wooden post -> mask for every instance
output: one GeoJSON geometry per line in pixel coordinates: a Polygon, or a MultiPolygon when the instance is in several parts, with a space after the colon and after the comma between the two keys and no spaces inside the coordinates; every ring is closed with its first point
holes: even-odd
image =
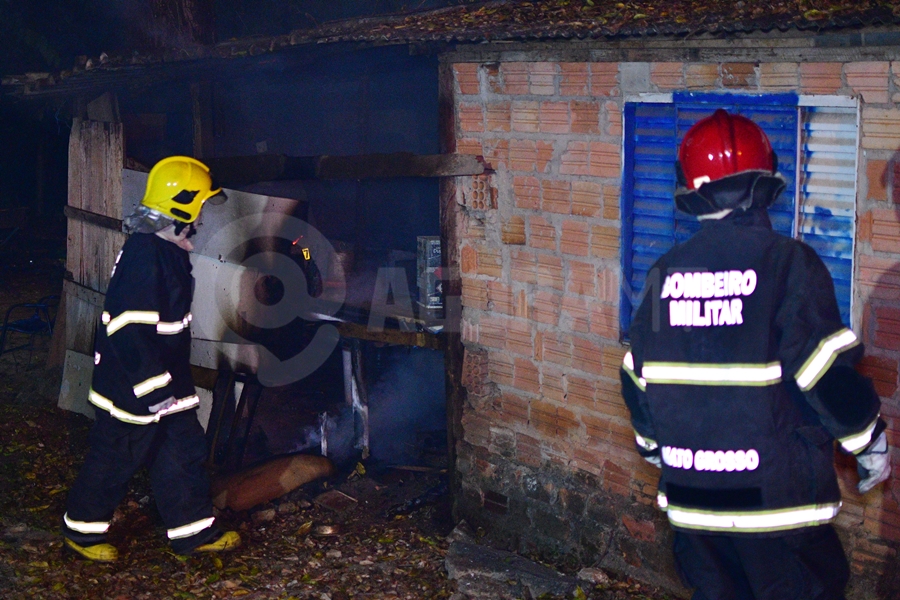
{"type": "MultiPolygon", "coordinates": [[[[454,499],[454,511],[462,491],[462,482],[457,469],[457,457],[456,444],[463,439],[462,414],[467,392],[462,383],[464,349],[461,337],[461,309],[455,312],[452,308],[460,305],[462,292],[460,273],[460,253],[457,224],[460,208],[456,201],[456,179],[447,177],[440,180],[440,218],[442,269],[446,279],[444,283],[446,320],[444,330],[446,334],[445,367],[450,486],[454,499]]],[[[446,155],[456,152],[456,123],[454,105],[454,82],[452,66],[442,62],[439,67],[439,119],[440,151],[446,155]]]]}

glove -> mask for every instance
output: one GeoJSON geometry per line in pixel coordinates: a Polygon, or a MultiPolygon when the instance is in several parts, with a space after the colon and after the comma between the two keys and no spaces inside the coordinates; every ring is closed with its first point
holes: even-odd
{"type": "Polygon", "coordinates": [[[859,493],[864,494],[877,485],[889,478],[891,469],[890,454],[885,432],[882,432],[866,450],[856,456],[858,473],[861,479],[858,484],[859,493]]]}
{"type": "Polygon", "coordinates": [[[659,453],[643,456],[645,460],[656,467],[661,469],[661,457],[659,453]]]}

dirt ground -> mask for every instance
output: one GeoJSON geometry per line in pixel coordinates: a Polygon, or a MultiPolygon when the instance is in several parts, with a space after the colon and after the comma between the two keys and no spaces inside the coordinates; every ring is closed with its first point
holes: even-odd
{"type": "MultiPolygon", "coordinates": [[[[333,600],[348,598],[452,598],[457,584],[447,578],[444,559],[450,543],[447,536],[453,528],[445,473],[384,468],[376,472],[355,471],[340,473],[328,481],[311,483],[273,502],[242,512],[222,511],[219,523],[239,531],[245,544],[235,551],[215,556],[184,557],[173,554],[166,546],[164,530],[155,510],[146,473],[139,473],[114,518],[109,540],[120,549],[120,561],[110,565],[81,560],[65,552],[58,532],[66,495],[86,452],[90,419],[56,408],[60,371],[44,368],[50,339],[38,337],[34,351],[0,355],[0,599],[39,598],[51,599],[282,598],[333,600]],[[337,487],[355,500],[335,509],[316,502],[323,492],[337,487]],[[319,526],[337,527],[335,535],[324,535],[319,526]]],[[[42,255],[38,261],[10,263],[0,272],[0,317],[10,305],[61,292],[62,272],[60,257],[42,255]]],[[[614,579],[593,589],[588,583],[576,593],[575,598],[661,600],[666,597],[636,582],[614,579]]]]}

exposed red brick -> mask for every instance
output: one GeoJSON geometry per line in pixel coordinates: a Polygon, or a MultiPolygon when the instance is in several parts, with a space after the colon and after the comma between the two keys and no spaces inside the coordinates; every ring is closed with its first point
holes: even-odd
{"type": "Polygon", "coordinates": [[[464,306],[480,310],[488,310],[488,299],[487,282],[470,277],[462,277],[461,281],[462,293],[462,301],[464,306]]]}
{"type": "Polygon", "coordinates": [[[761,89],[770,90],[795,91],[799,86],[799,67],[798,63],[761,63],[759,69],[759,84],[761,89]]]}
{"type": "Polygon", "coordinates": [[[890,62],[883,62],[867,61],[865,62],[848,63],[844,65],[844,72],[848,85],[856,92],[860,94],[866,103],[883,104],[889,102],[890,68],[890,62]]]}
{"type": "Polygon", "coordinates": [[[507,327],[508,320],[498,318],[483,316],[480,321],[479,326],[479,343],[490,348],[501,349],[506,349],[507,327]]]}
{"type": "Polygon", "coordinates": [[[661,63],[651,63],[651,83],[657,86],[658,90],[670,90],[681,89],[685,87],[684,71],[684,64],[680,62],[663,62],[661,63]]]}
{"type": "Polygon", "coordinates": [[[559,63],[560,75],[560,94],[563,96],[584,96],[588,94],[589,90],[589,71],[587,63],[559,63]]]}
{"type": "Polygon", "coordinates": [[[507,423],[515,423],[523,425],[527,424],[529,419],[529,401],[511,393],[505,393],[501,395],[499,402],[499,409],[507,423]]]}
{"type": "Polygon", "coordinates": [[[512,316],[514,313],[514,295],[511,287],[499,281],[491,281],[487,283],[487,295],[490,309],[496,312],[512,316]]]}
{"type": "Polygon", "coordinates": [[[891,209],[875,209],[871,211],[872,215],[872,233],[871,242],[873,250],[885,252],[897,253],[900,252],[900,215],[897,210],[891,209]]]}
{"type": "Polygon", "coordinates": [[[588,175],[590,172],[590,159],[589,144],[586,142],[570,141],[561,159],[560,173],[566,175],[588,175]]]}
{"type": "Polygon", "coordinates": [[[478,156],[483,154],[482,144],[480,140],[472,138],[457,139],[456,152],[460,154],[474,155],[478,156]]]}
{"type": "Polygon", "coordinates": [[[530,359],[516,358],[514,361],[514,368],[513,387],[519,390],[536,395],[540,393],[540,373],[537,366],[530,359]]]}
{"type": "Polygon", "coordinates": [[[874,343],[877,348],[888,350],[900,350],[900,309],[891,307],[876,307],[874,311],[875,315],[875,322],[874,343]]]}
{"type": "Polygon", "coordinates": [[[555,180],[542,180],[542,200],[541,207],[543,211],[552,213],[565,214],[570,214],[572,205],[571,190],[571,183],[567,181],[555,180]]]}
{"type": "Polygon", "coordinates": [[[565,296],[562,301],[561,318],[560,324],[565,330],[577,333],[589,333],[591,324],[591,311],[588,303],[585,299],[571,296],[565,296]]]}
{"type": "Polygon", "coordinates": [[[516,282],[533,284],[537,282],[537,259],[533,252],[517,249],[513,249],[510,253],[510,271],[511,279],[516,282]]]}
{"type": "Polygon", "coordinates": [[[722,65],[722,83],[725,88],[739,88],[756,87],[756,65],[753,63],[726,63],[722,65]]]}
{"type": "Polygon", "coordinates": [[[565,102],[548,102],[540,103],[540,131],[543,133],[568,133],[570,129],[570,123],[569,103],[565,102]]]}
{"type": "Polygon", "coordinates": [[[888,189],[888,162],[884,160],[867,159],[866,164],[867,198],[874,201],[886,201],[888,198],[887,187],[888,189]]]}
{"type": "Polygon", "coordinates": [[[538,95],[553,95],[555,92],[555,85],[557,66],[555,63],[543,62],[529,63],[529,90],[531,94],[538,95]]]}
{"type": "Polygon", "coordinates": [[[517,176],[513,178],[513,191],[516,207],[531,210],[539,210],[541,201],[541,183],[536,177],[528,176],[517,176]]]}
{"type": "Polygon", "coordinates": [[[719,76],[719,68],[718,64],[712,63],[692,63],[685,66],[685,86],[689,89],[704,89],[715,88],[717,84],[719,76]]]}
{"type": "Polygon", "coordinates": [[[858,258],[859,265],[859,274],[858,281],[862,292],[869,295],[873,298],[888,300],[900,300],[900,265],[895,258],[872,257],[861,253],[858,258]]]}
{"type": "Polygon", "coordinates": [[[590,317],[590,332],[610,340],[618,341],[619,333],[619,315],[617,305],[601,304],[597,303],[592,306],[590,317]]]}
{"type": "Polygon", "coordinates": [[[589,339],[575,336],[573,339],[573,367],[584,372],[596,375],[602,375],[602,351],[600,345],[589,339]]]}
{"type": "Polygon", "coordinates": [[[540,442],[536,438],[520,432],[516,432],[516,457],[518,461],[526,465],[534,467],[540,467],[543,463],[540,442]]]}
{"type": "Polygon", "coordinates": [[[511,127],[511,102],[491,102],[486,104],[485,109],[486,130],[493,131],[509,132],[511,127]]]}
{"type": "MultiPolygon", "coordinates": [[[[593,380],[573,375],[569,375],[566,379],[566,397],[567,403],[571,406],[579,406],[589,409],[593,409],[595,401],[596,388],[593,380]]],[[[587,425],[583,417],[581,421],[587,425]]]]}
{"type": "Polygon", "coordinates": [[[602,215],[604,219],[613,220],[619,220],[620,212],[619,213],[620,199],[620,195],[621,189],[619,185],[603,185],[603,211],[602,215]]]}
{"type": "Polygon", "coordinates": [[[591,256],[603,258],[617,258],[619,254],[620,232],[617,228],[598,225],[594,225],[591,229],[591,256]]]}
{"type": "Polygon", "coordinates": [[[566,384],[566,377],[563,370],[557,367],[544,363],[541,369],[541,384],[540,395],[544,398],[562,404],[566,402],[566,394],[565,390],[566,384]]]}
{"type": "Polygon", "coordinates": [[[606,102],[604,105],[604,110],[606,117],[606,133],[613,136],[622,136],[623,132],[622,125],[622,114],[619,105],[615,102],[606,102]]]}
{"type": "Polygon", "coordinates": [[[491,350],[488,354],[488,371],[490,380],[499,385],[512,385],[514,364],[512,358],[504,352],[491,350]]]}
{"type": "Polygon", "coordinates": [[[484,244],[479,244],[476,249],[478,266],[477,273],[486,276],[498,278],[502,277],[502,248],[497,248],[484,244]]]}
{"type": "Polygon", "coordinates": [[[597,292],[596,283],[596,279],[597,267],[590,263],[570,260],[568,264],[569,268],[568,284],[566,290],[568,293],[586,296],[594,298],[597,292]]]}
{"type": "Polygon", "coordinates": [[[888,164],[886,171],[882,177],[882,181],[885,181],[889,189],[889,199],[894,204],[900,204],[900,163],[895,155],[888,164]]]}
{"type": "Polygon", "coordinates": [[[545,173],[549,171],[549,165],[553,157],[554,147],[552,143],[540,140],[535,142],[536,156],[536,170],[540,173],[545,173]]]}
{"type": "Polygon", "coordinates": [[[525,94],[529,94],[529,84],[528,67],[527,63],[515,62],[503,62],[500,66],[500,75],[502,82],[500,89],[503,93],[512,95],[525,94]]]}
{"type": "Polygon", "coordinates": [[[839,91],[843,87],[842,76],[842,63],[820,62],[804,62],[800,64],[800,72],[801,92],[807,94],[833,94],[839,91]]]}
{"type": "Polygon", "coordinates": [[[900,109],[892,108],[886,109],[864,105],[862,112],[862,148],[869,149],[887,150],[895,153],[900,146],[900,109]]]}
{"type": "Polygon", "coordinates": [[[534,140],[510,140],[509,149],[509,168],[514,171],[536,172],[537,150],[534,140]]]}
{"type": "Polygon", "coordinates": [[[461,321],[461,340],[465,343],[479,344],[479,326],[467,318],[463,318],[461,321]]]}
{"type": "Polygon", "coordinates": [[[460,252],[460,269],[463,274],[474,274],[477,272],[478,264],[477,253],[473,247],[468,245],[463,245],[460,252]]]}
{"type": "Polygon", "coordinates": [[[571,366],[573,349],[571,336],[560,333],[555,334],[545,334],[542,339],[542,356],[544,361],[565,367],[571,366]]]}
{"type": "Polygon", "coordinates": [[[618,81],[618,63],[590,63],[591,81],[591,94],[595,96],[614,96],[619,94],[618,81]]]}
{"type": "Polygon", "coordinates": [[[515,354],[530,357],[534,356],[534,343],[532,337],[532,322],[521,319],[513,319],[508,321],[508,326],[506,338],[506,346],[507,350],[515,354]]]}
{"type": "Polygon", "coordinates": [[[886,398],[891,398],[897,390],[898,386],[898,367],[897,360],[893,359],[870,355],[866,355],[856,366],[857,370],[864,375],[871,378],[879,396],[886,398]]]}
{"type": "Polygon", "coordinates": [[[561,257],[545,254],[537,254],[537,284],[540,285],[550,287],[559,291],[564,290],[564,280],[561,257]]]}
{"type": "Polygon", "coordinates": [[[555,228],[545,217],[533,216],[529,220],[529,246],[542,249],[556,250],[557,244],[557,233],[555,228]]]}
{"type": "Polygon", "coordinates": [[[613,304],[618,304],[620,296],[619,274],[618,270],[610,269],[600,269],[598,272],[598,301],[613,304]]]}
{"type": "Polygon", "coordinates": [[[454,74],[458,85],[458,90],[461,95],[479,95],[480,89],[478,75],[478,65],[474,63],[457,63],[453,65],[454,74]]]}
{"type": "Polygon", "coordinates": [[[601,374],[612,379],[618,379],[619,375],[619,370],[622,364],[626,351],[622,346],[618,345],[607,345],[602,347],[602,357],[604,370],[601,374]]]}
{"type": "Polygon", "coordinates": [[[571,183],[572,194],[571,201],[571,213],[578,216],[595,217],[600,215],[602,207],[602,188],[600,184],[588,181],[575,181],[571,183]]]}
{"type": "Polygon", "coordinates": [[[569,220],[563,221],[561,229],[560,250],[563,254],[584,257],[588,256],[590,250],[590,246],[588,224],[583,221],[569,220]]]}
{"type": "Polygon", "coordinates": [[[585,427],[586,432],[589,438],[591,438],[590,443],[595,444],[598,442],[608,442],[610,434],[609,425],[609,419],[587,412],[581,414],[581,420],[585,427]]]}
{"type": "Polygon", "coordinates": [[[483,155],[487,163],[494,169],[501,169],[506,167],[509,161],[509,140],[503,139],[488,139],[483,141],[483,155]]]}
{"type": "Polygon", "coordinates": [[[487,351],[465,348],[464,354],[461,383],[469,392],[479,396],[485,394],[485,385],[489,376],[488,355],[487,351]]]}
{"type": "Polygon", "coordinates": [[[600,106],[598,102],[588,101],[573,101],[570,103],[571,119],[571,132],[578,134],[596,134],[600,133],[600,106]]]}
{"type": "Polygon", "coordinates": [[[525,222],[523,217],[519,216],[511,216],[507,221],[502,224],[501,229],[501,242],[508,245],[524,245],[526,242],[525,222]]]}
{"type": "Polygon", "coordinates": [[[540,106],[538,102],[534,101],[517,101],[511,103],[511,112],[512,130],[517,132],[536,133],[540,130],[540,106]]]}
{"type": "Polygon", "coordinates": [[[531,425],[538,431],[553,438],[567,437],[571,431],[575,430],[579,427],[579,423],[574,414],[566,408],[555,405],[551,403],[537,400],[532,402],[530,409],[531,425]]]}
{"type": "Polygon", "coordinates": [[[590,157],[589,174],[594,176],[611,178],[620,176],[621,148],[616,144],[604,142],[590,142],[590,157]]]}
{"type": "Polygon", "coordinates": [[[534,291],[532,306],[533,310],[532,317],[536,322],[556,326],[559,322],[561,298],[557,293],[541,291],[534,291]]]}
{"type": "Polygon", "coordinates": [[[488,90],[493,93],[499,94],[504,93],[503,89],[503,85],[501,80],[500,65],[499,63],[489,63],[481,65],[481,67],[487,76],[488,90]]]}
{"type": "Polygon", "coordinates": [[[459,103],[459,121],[460,129],[464,132],[484,132],[484,119],[481,104],[465,103],[459,103]]]}

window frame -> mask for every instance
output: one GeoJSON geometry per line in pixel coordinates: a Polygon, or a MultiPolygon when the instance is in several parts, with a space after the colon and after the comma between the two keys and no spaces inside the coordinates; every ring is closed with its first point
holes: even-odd
{"type": "MultiPolygon", "coordinates": [[[[710,104],[710,112],[715,108],[715,99],[722,98],[722,105],[729,105],[728,99],[739,98],[745,102],[750,98],[796,99],[782,106],[796,108],[797,116],[793,210],[792,238],[801,239],[801,214],[804,202],[804,183],[808,176],[806,168],[810,163],[805,160],[804,128],[810,122],[804,109],[850,109],[855,112],[854,169],[852,197],[853,207],[850,231],[851,244],[850,257],[849,324],[853,329],[858,325],[856,261],[858,223],[860,146],[862,119],[860,98],[853,96],[768,93],[748,94],[714,91],[698,91],[695,96],[710,104]]],[[[687,100],[694,95],[689,92],[670,93],[643,93],[625,95],[623,107],[622,175],[621,253],[620,340],[628,342],[628,329],[634,312],[646,290],[632,290],[634,246],[634,185],[629,186],[629,176],[636,168],[636,119],[633,107],[639,104],[670,104],[675,106],[692,104],[687,100]]],[[[675,172],[673,160],[672,178],[675,172]]],[[[645,283],[644,288],[653,287],[645,283]]]]}

